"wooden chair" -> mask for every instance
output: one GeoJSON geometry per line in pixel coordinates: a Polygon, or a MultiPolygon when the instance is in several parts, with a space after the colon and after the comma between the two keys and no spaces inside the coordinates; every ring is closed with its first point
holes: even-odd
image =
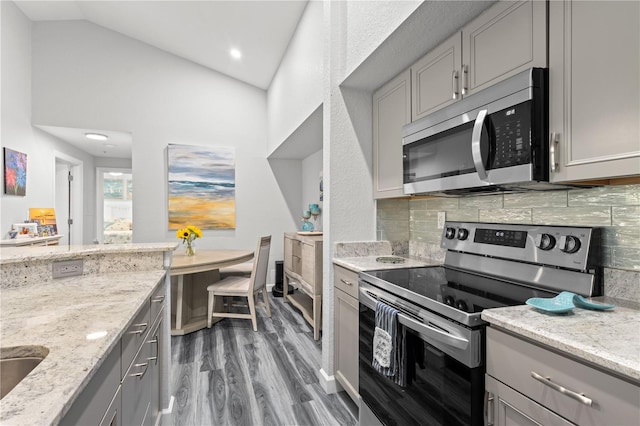
{"type": "MultiPolygon", "coordinates": [[[[212,284],[207,287],[208,293],[208,328],[212,327],[212,318],[244,318],[251,319],[254,331],[257,331],[256,304],[256,297],[258,293],[262,291],[263,301],[260,305],[264,305],[268,316],[271,316],[270,308],[266,288],[266,279],[270,246],[271,236],[260,237],[255,254],[252,271],[250,277],[236,276],[230,276],[212,284]],[[214,311],[214,307],[218,307],[224,310],[224,302],[216,303],[216,298],[225,296],[238,297],[246,297],[250,313],[246,314],[228,312],[214,311]]],[[[230,310],[231,307],[229,303],[226,309],[230,310]]]]}
{"type": "Polygon", "coordinates": [[[250,277],[253,270],[253,260],[248,262],[247,262],[227,267],[221,268],[219,270],[221,280],[230,276],[235,276],[250,277]]]}

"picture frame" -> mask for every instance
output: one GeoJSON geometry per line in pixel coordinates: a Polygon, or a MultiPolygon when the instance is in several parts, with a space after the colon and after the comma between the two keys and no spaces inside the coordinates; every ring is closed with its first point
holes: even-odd
{"type": "Polygon", "coordinates": [[[13,230],[18,232],[17,238],[34,236],[38,236],[38,224],[34,222],[28,223],[19,223],[11,225],[13,230]]]}
{"type": "Polygon", "coordinates": [[[24,196],[26,195],[27,169],[27,154],[4,147],[3,149],[4,167],[4,194],[11,195],[24,196]]]}

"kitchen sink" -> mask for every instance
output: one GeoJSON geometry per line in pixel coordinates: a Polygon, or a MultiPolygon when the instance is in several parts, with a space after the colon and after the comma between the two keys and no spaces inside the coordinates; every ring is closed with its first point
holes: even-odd
{"type": "Polygon", "coordinates": [[[21,347],[0,348],[0,400],[7,394],[31,372],[47,355],[49,351],[47,348],[40,346],[19,346],[21,347]]]}

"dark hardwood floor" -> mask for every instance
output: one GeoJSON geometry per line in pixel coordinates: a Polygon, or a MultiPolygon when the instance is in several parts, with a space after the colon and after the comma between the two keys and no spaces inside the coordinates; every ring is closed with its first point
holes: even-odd
{"type": "Polygon", "coordinates": [[[318,376],[321,364],[321,341],[313,341],[313,332],[296,309],[270,294],[272,317],[267,319],[264,308],[258,307],[258,332],[252,331],[250,319],[224,319],[212,327],[184,336],[172,336],[171,393],[175,398],[171,422],[176,425],[357,425],[357,407],[344,392],[327,395],[320,386],[318,376]]]}

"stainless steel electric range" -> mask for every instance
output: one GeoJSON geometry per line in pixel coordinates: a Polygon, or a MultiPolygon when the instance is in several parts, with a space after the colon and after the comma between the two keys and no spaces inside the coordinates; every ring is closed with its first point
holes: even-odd
{"type": "Polygon", "coordinates": [[[368,271],[360,274],[359,355],[359,391],[363,402],[360,407],[360,425],[484,425],[485,322],[480,318],[483,309],[524,304],[530,297],[552,297],[565,290],[586,296],[601,295],[601,272],[598,266],[599,229],[586,227],[546,226],[456,222],[447,222],[443,230],[441,247],[447,250],[443,266],[368,271]],[[398,321],[406,330],[407,385],[402,387],[377,372],[371,365],[376,304],[378,300],[399,310],[398,321]]]}

